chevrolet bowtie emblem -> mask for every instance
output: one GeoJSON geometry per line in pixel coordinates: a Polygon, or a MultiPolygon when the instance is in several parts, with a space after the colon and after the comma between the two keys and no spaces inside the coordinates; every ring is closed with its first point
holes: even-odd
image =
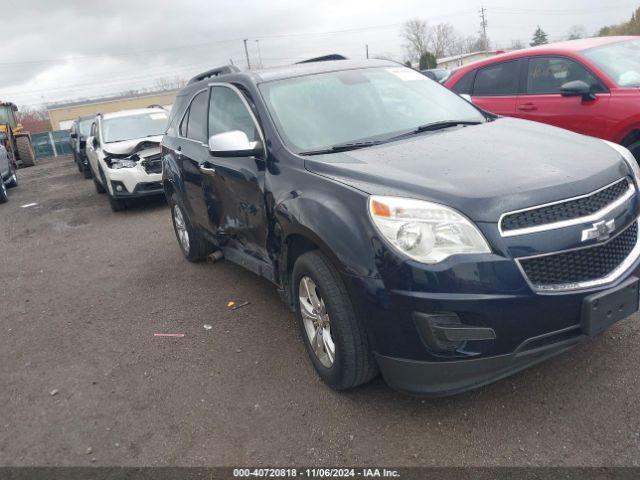
{"type": "Polygon", "coordinates": [[[583,242],[594,239],[597,241],[603,241],[608,239],[610,235],[615,229],[615,220],[614,219],[607,221],[603,220],[592,224],[594,225],[590,228],[582,230],[581,241],[583,242]]]}

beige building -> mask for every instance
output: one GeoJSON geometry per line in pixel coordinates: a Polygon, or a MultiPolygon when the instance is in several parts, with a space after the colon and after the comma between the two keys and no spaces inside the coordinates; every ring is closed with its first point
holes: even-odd
{"type": "Polygon", "coordinates": [[[478,51],[480,52],[475,52],[437,59],[437,67],[452,70],[456,68],[461,67],[470,63],[488,58],[500,53],[495,51],[478,51]]]}
{"type": "Polygon", "coordinates": [[[172,105],[178,90],[169,90],[160,92],[127,95],[91,100],[86,100],[50,105],[47,108],[52,130],[65,130],[69,128],[72,121],[81,116],[92,115],[99,113],[107,113],[130,109],[143,108],[153,105],[158,105],[167,106],[172,105]]]}

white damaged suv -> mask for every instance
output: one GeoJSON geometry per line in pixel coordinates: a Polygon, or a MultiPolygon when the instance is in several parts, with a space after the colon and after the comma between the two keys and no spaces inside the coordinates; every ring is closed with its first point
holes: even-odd
{"type": "Polygon", "coordinates": [[[163,194],[162,181],[162,166],[160,150],[160,143],[168,122],[168,111],[160,106],[97,115],[91,129],[86,148],[86,152],[93,175],[97,193],[108,193],[109,203],[113,211],[119,211],[127,208],[127,199],[163,194]]]}

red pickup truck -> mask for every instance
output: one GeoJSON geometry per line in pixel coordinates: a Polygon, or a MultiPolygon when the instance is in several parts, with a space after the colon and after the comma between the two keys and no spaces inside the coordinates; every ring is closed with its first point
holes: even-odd
{"type": "Polygon", "coordinates": [[[497,114],[542,122],[621,144],[631,150],[636,159],[640,159],[640,37],[600,37],[550,44],[498,55],[489,59],[473,63],[456,70],[444,84],[457,93],[471,96],[473,103],[484,109],[497,114]]]}

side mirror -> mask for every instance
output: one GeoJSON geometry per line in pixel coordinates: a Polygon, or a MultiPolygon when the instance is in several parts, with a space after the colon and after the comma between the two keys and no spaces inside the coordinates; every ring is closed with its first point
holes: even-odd
{"type": "Polygon", "coordinates": [[[571,97],[578,96],[582,97],[582,101],[592,101],[596,99],[596,98],[589,85],[585,82],[581,80],[576,80],[563,84],[560,88],[560,92],[563,97],[571,97]]]}
{"type": "Polygon", "coordinates": [[[473,103],[473,101],[471,95],[467,94],[460,94],[460,97],[466,100],[471,103],[473,103]]]}
{"type": "Polygon", "coordinates": [[[78,138],[78,134],[76,133],[70,133],[70,138],[76,139],[78,138]]]}
{"type": "Polygon", "coordinates": [[[246,134],[241,131],[236,130],[221,133],[211,136],[208,143],[210,154],[217,157],[238,157],[261,156],[263,152],[263,147],[259,141],[250,142],[246,134]]]}

